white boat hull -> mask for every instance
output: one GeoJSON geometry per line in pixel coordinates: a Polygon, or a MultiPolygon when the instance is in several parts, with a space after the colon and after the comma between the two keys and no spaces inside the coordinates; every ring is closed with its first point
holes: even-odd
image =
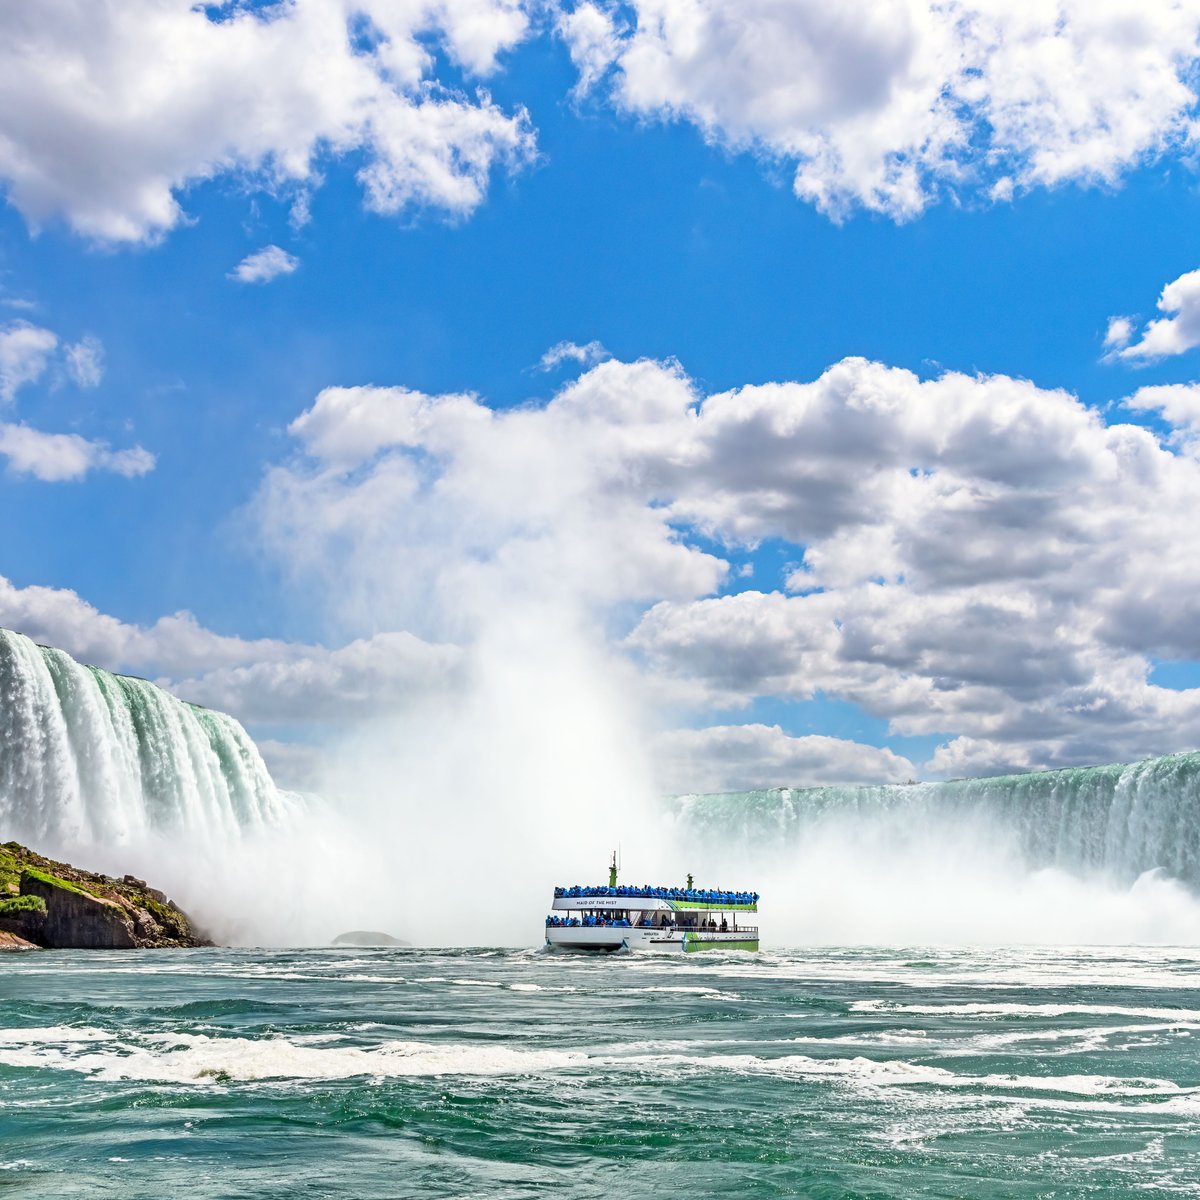
{"type": "Polygon", "coordinates": [[[702,950],[758,950],[758,930],[700,931],[667,930],[660,928],[608,926],[549,926],[545,930],[547,947],[558,950],[590,952],[613,952],[626,949],[668,954],[690,953],[702,950]]]}

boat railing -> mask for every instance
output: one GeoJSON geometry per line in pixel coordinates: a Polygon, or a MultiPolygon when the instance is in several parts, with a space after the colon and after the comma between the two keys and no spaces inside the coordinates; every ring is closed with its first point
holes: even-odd
{"type": "Polygon", "coordinates": [[[692,925],[677,923],[668,925],[652,926],[642,926],[654,932],[683,933],[701,935],[742,935],[758,937],[759,927],[738,925],[736,928],[731,926],[725,929],[711,928],[706,925],[692,925]]]}
{"type": "Polygon", "coordinates": [[[756,892],[727,891],[719,889],[693,889],[628,885],[617,887],[573,885],[569,887],[559,886],[554,887],[554,898],[622,898],[635,899],[648,898],[672,900],[690,903],[711,903],[728,906],[756,904],[760,897],[756,892]]]}

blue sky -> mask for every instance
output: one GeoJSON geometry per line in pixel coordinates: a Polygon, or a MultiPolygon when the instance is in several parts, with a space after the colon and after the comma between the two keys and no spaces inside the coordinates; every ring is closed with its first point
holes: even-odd
{"type": "MultiPolygon", "coordinates": [[[[1163,286],[1200,266],[1196,173],[1173,140],[1194,103],[1150,112],[1144,139],[1114,152],[1113,165],[1043,182],[1030,168],[1010,199],[929,169],[924,210],[908,214],[851,201],[845,212],[823,212],[792,189],[798,155],[780,150],[783,135],[720,119],[731,100],[681,93],[655,109],[621,96],[633,72],[610,54],[607,81],[578,94],[580,46],[554,11],[539,7],[528,30],[504,45],[485,85],[501,113],[527,112],[537,156],[488,166],[478,204],[414,203],[398,213],[367,212],[358,175],[373,154],[365,143],[337,153],[319,138],[304,176],[277,180],[251,152],[231,152],[232,168],[198,162],[172,190],[183,212],[168,228],[115,237],[85,226],[84,201],[27,199],[16,169],[0,161],[9,200],[0,212],[1,321],[53,331],[60,343],[36,378],[18,387],[7,420],[150,452],[155,468],[131,478],[101,470],[51,483],[12,467],[0,478],[6,527],[0,570],[15,591],[69,592],[126,628],[153,629],[161,617],[186,609],[206,632],[228,639],[328,649],[401,629],[438,645],[457,637],[366,605],[343,611],[292,551],[264,547],[261,507],[269,471],[296,461],[297,441],[287,428],[327,387],[403,387],[432,397],[467,391],[495,410],[546,403],[586,369],[578,361],[541,371],[539,359],[556,343],[600,343],[615,363],[677,361],[699,397],[772,382],[809,384],[848,355],[936,380],[944,371],[1004,376],[1075,394],[1109,425],[1132,420],[1153,432],[1164,454],[1188,456],[1160,413],[1112,408],[1142,386],[1192,383],[1195,351],[1107,362],[1103,340],[1111,315],[1154,317],[1163,286]],[[296,270],[261,284],[229,277],[246,256],[274,244],[296,257],[296,270]],[[60,351],[88,335],[103,345],[103,378],[92,388],[71,381],[60,351]],[[308,195],[308,223],[291,219],[299,193],[308,195]]],[[[896,720],[897,707],[863,703],[871,688],[858,677],[842,691],[723,691],[690,679],[691,694],[653,692],[685,729],[755,724],[893,749],[915,770],[962,730],[951,715],[933,730],[896,720]]],[[[782,592],[810,542],[766,525],[742,538],[681,516],[672,526],[685,543],[730,562],[730,576],[691,595],[634,591],[581,609],[624,660],[625,637],[656,599],[682,604],[739,591],[782,592]]],[[[1174,702],[1125,718],[1113,755],[1187,748],[1200,721],[1174,702]]],[[[943,763],[941,772],[1061,764],[1098,753],[1091,733],[1046,744],[1012,733],[1013,749],[943,763]]],[[[80,623],[15,600],[1,618],[96,659],[107,645],[80,623]]],[[[1185,696],[1198,678],[1190,648],[1164,635],[1154,645],[1123,644],[1165,688],[1185,696]]],[[[167,649],[133,651],[114,642],[105,664],[195,686],[204,664],[175,662],[167,649]]],[[[435,51],[424,77],[473,97],[479,76],[443,47],[437,27],[420,35],[435,51]]],[[[38,81],[47,117],[40,129],[17,131],[35,152],[79,133],[59,112],[53,79],[38,81]]],[[[252,705],[237,714],[270,740],[321,740],[329,726],[263,719],[252,705]]],[[[79,6],[56,0],[61,29],[19,31],[89,59],[69,38],[87,31],[79,6]]],[[[739,763],[749,781],[806,782],[807,758],[739,763]]],[[[1112,581],[1160,612],[1182,602],[1186,588],[1143,596],[1130,558],[1112,581]]],[[[651,25],[656,5],[597,8],[630,38],[651,25]]],[[[680,681],[690,671],[641,644],[633,656],[652,676],[680,681]]],[[[1189,60],[1171,43],[1190,7],[1171,6],[1176,25],[1142,31],[1175,64],[1189,60]]],[[[136,148],[140,128],[112,120],[104,132],[136,148]]],[[[113,151],[111,172],[139,171],[138,154],[113,151]]],[[[797,127],[834,130],[836,121],[800,113],[797,127]]],[[[1036,133],[1009,156],[1027,164],[1038,149],[1036,133]]],[[[1048,690],[1039,713],[1077,704],[1048,690]]],[[[1082,61],[1099,52],[1083,31],[1074,50],[1082,61]]],[[[212,665],[255,664],[252,649],[212,665]]],[[[815,764],[813,780],[847,770],[815,764]]],[[[863,778],[888,774],[874,759],[863,778]]],[[[260,22],[289,19],[266,7],[260,22]]],[[[749,5],[744,22],[768,19],[749,5]]]]}

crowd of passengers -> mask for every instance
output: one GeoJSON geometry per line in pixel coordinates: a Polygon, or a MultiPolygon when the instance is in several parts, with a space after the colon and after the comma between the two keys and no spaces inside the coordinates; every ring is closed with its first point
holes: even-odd
{"type": "Polygon", "coordinates": [[[582,918],[563,918],[549,915],[546,919],[546,925],[556,927],[630,927],[631,923],[628,918],[618,918],[614,919],[601,916],[586,915],[582,918]]]}
{"type": "Polygon", "coordinates": [[[623,885],[615,887],[574,885],[570,887],[555,887],[554,897],[570,898],[587,897],[647,897],[671,900],[728,904],[746,904],[757,903],[760,894],[753,892],[734,892],[688,888],[667,888],[645,885],[640,887],[623,885]]]}
{"type": "MultiPolygon", "coordinates": [[[[611,918],[601,915],[585,914],[583,918],[550,916],[546,918],[546,927],[632,927],[629,918],[611,918]]],[[[730,931],[727,920],[723,915],[719,925],[713,917],[696,922],[694,916],[690,915],[683,919],[682,927],[688,929],[699,929],[724,932],[730,931]]],[[[676,926],[676,919],[668,915],[663,918],[660,928],[673,930],[676,926]]]]}

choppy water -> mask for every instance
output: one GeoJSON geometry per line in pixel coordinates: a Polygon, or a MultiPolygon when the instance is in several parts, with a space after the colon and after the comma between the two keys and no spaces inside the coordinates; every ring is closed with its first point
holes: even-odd
{"type": "Polygon", "coordinates": [[[596,960],[513,951],[300,951],[60,952],[0,959],[0,1192],[17,1197],[457,1197],[580,1196],[1030,1197],[1200,1195],[1200,950],[825,950],[664,959],[627,956],[596,960]]]}

